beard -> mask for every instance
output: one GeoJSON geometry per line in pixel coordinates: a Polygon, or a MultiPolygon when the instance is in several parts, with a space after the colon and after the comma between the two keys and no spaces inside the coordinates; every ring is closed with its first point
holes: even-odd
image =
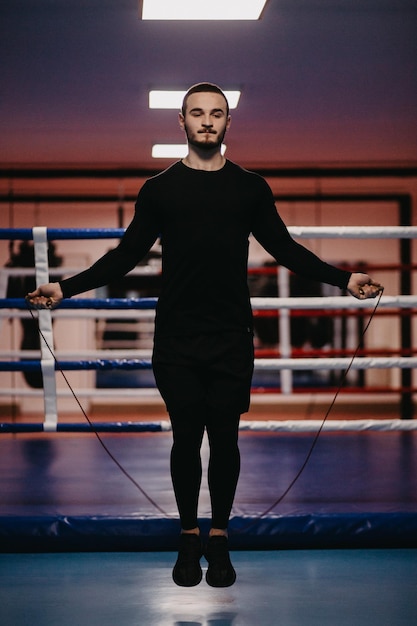
{"type": "Polygon", "coordinates": [[[197,133],[193,136],[185,123],[184,128],[188,143],[193,146],[201,150],[205,151],[209,151],[217,149],[222,145],[226,132],[226,127],[222,132],[218,133],[212,131],[208,133],[202,132],[197,133]],[[200,140],[199,135],[204,135],[200,140]],[[207,138],[210,137],[210,140],[207,138]]]}

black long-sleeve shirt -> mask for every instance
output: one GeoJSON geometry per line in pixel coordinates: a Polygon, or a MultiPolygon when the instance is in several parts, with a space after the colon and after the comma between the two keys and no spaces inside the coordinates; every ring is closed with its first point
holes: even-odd
{"type": "Polygon", "coordinates": [[[138,194],[134,217],[117,247],[106,254],[87,270],[60,283],[65,298],[115,281],[132,269],[142,259],[160,235],[162,245],[162,290],[157,306],[156,331],[160,336],[252,329],[252,316],[247,281],[248,246],[250,232],[279,264],[308,278],[345,288],[349,280],[350,273],[329,265],[292,239],[276,210],[271,189],[263,178],[227,160],[223,168],[215,171],[205,171],[188,168],[181,162],[176,163],[160,174],[147,180],[138,194]]]}

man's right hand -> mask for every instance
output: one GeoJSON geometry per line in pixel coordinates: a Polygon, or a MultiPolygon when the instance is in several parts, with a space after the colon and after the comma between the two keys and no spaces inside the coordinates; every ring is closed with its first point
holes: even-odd
{"type": "Polygon", "coordinates": [[[42,285],[32,292],[27,294],[26,297],[27,302],[36,309],[52,309],[59,305],[63,298],[63,294],[59,282],[55,282],[42,285]]]}

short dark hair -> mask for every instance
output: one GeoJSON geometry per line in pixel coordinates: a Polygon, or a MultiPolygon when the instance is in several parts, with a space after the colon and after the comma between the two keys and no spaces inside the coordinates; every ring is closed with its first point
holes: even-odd
{"type": "Polygon", "coordinates": [[[184,97],[181,110],[183,116],[185,116],[186,108],[188,97],[194,93],[208,92],[220,94],[224,99],[226,103],[226,111],[227,117],[229,114],[229,104],[227,99],[224,93],[221,88],[217,85],[213,83],[206,82],[202,82],[194,85],[189,88],[184,97]]]}

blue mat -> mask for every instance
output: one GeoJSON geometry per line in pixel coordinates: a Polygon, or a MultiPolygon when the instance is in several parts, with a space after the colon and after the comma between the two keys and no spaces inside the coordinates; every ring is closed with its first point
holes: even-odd
{"type": "MultiPolygon", "coordinates": [[[[298,481],[280,504],[266,515],[261,516],[283,493],[302,465],[310,448],[313,435],[241,433],[242,469],[230,526],[230,541],[233,549],[417,547],[417,432],[366,432],[362,433],[322,434],[310,460],[298,481]]],[[[158,511],[125,477],[107,455],[93,434],[1,434],[0,439],[0,548],[0,552],[67,551],[131,551],[173,550],[177,545],[179,526],[169,473],[170,433],[102,434],[103,440],[115,456],[163,511],[158,511]]],[[[200,502],[203,533],[209,529],[209,496],[204,479],[200,502]]],[[[208,448],[205,442],[202,450],[203,466],[207,465],[208,448]]]]}

